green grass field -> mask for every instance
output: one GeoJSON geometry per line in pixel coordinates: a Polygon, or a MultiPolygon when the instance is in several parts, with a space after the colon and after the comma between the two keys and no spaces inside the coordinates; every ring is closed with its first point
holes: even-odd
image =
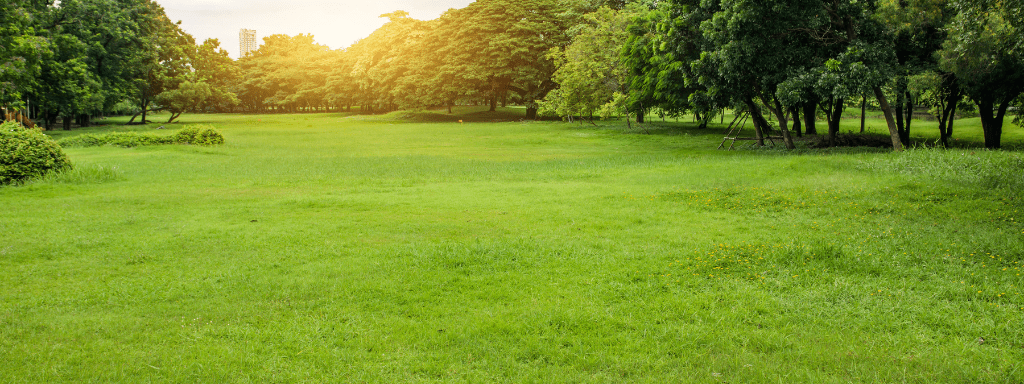
{"type": "MultiPolygon", "coordinates": [[[[0,382],[82,382],[625,383],[803,382],[820,383],[1024,383],[1024,186],[1023,129],[1007,126],[1003,152],[978,149],[980,130],[976,121],[958,122],[959,150],[918,149],[897,154],[875,149],[717,151],[723,127],[698,130],[688,123],[658,122],[631,131],[618,123],[521,122],[512,108],[499,113],[352,115],[187,115],[158,133],[167,135],[189,123],[211,124],[225,134],[226,145],[69,148],[76,170],[0,191],[0,382]]],[[[153,131],[155,125],[48,132],[56,137],[113,130],[153,131]]],[[[916,123],[914,135],[925,144],[939,135],[925,122],[916,123]]],[[[848,120],[843,130],[859,130],[859,120],[848,120]]],[[[884,133],[884,124],[875,119],[871,129],[884,133]]]]}

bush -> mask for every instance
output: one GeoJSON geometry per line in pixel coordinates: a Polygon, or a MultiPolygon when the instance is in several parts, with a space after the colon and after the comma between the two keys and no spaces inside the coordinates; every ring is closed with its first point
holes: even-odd
{"type": "Polygon", "coordinates": [[[111,132],[111,133],[95,135],[89,134],[85,134],[62,139],[57,143],[64,147],[87,147],[107,145],[111,145],[124,148],[130,148],[148,145],[171,144],[175,142],[169,137],[160,136],[131,132],[111,132]]]}
{"type": "Polygon", "coordinates": [[[211,126],[201,125],[190,125],[170,136],[163,136],[133,132],[114,132],[96,135],[86,134],[61,139],[58,143],[64,147],[86,147],[110,145],[126,148],[131,148],[141,146],[171,144],[179,144],[202,145],[206,146],[224,144],[224,137],[211,126]]]}
{"type": "Polygon", "coordinates": [[[172,137],[174,142],[182,144],[202,145],[206,146],[223,144],[225,141],[221,133],[216,130],[212,127],[207,125],[190,125],[175,133],[172,137]]]}
{"type": "Polygon", "coordinates": [[[30,178],[42,176],[51,171],[59,171],[71,168],[71,162],[62,149],[55,141],[38,130],[25,128],[16,122],[5,122],[0,125],[0,185],[5,185],[20,182],[30,178]]]}

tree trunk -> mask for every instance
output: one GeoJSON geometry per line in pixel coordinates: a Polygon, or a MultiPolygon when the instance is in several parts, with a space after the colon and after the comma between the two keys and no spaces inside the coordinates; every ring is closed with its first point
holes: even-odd
{"type": "Polygon", "coordinates": [[[526,119],[535,120],[536,120],[538,111],[538,108],[535,106],[528,106],[526,110],[526,119]]]}
{"type": "Polygon", "coordinates": [[[864,133],[865,132],[866,120],[866,95],[862,96],[861,116],[861,120],[860,133],[864,133]]]}
{"type": "Polygon", "coordinates": [[[950,140],[953,130],[953,121],[955,116],[956,106],[956,102],[943,106],[943,107],[939,117],[940,141],[945,148],[950,147],[949,138],[950,140]]]}
{"type": "Polygon", "coordinates": [[[147,121],[147,116],[149,100],[142,102],[142,118],[141,123],[146,125],[147,121]]]}
{"type": "Polygon", "coordinates": [[[790,108],[790,113],[793,118],[793,131],[796,133],[797,137],[802,137],[802,132],[800,110],[799,106],[790,108]]]}
{"type": "Polygon", "coordinates": [[[495,92],[491,94],[493,95],[492,96],[489,101],[490,104],[489,109],[490,112],[495,112],[497,107],[497,93],[495,92]]]}
{"type": "Polygon", "coordinates": [[[778,121],[780,130],[782,134],[785,145],[789,150],[795,149],[795,145],[790,134],[788,127],[788,122],[785,109],[779,101],[775,98],[771,100],[774,104],[774,109],[762,95],[762,100],[769,109],[776,117],[778,121]]]}
{"type": "Polygon", "coordinates": [[[908,91],[906,99],[906,109],[905,128],[901,140],[905,143],[910,143],[910,133],[913,115],[914,109],[914,103],[912,98],[908,91]]]}
{"type": "Polygon", "coordinates": [[[953,120],[954,122],[958,102],[962,96],[959,90],[955,89],[951,89],[944,102],[945,105],[941,105],[942,109],[939,116],[940,140],[944,147],[948,148],[950,146],[949,139],[951,138],[953,131],[953,120]]]}
{"type": "Polygon", "coordinates": [[[72,130],[71,129],[72,118],[67,116],[63,116],[63,130],[68,131],[72,130]]]}
{"type": "Polygon", "coordinates": [[[814,99],[803,104],[804,129],[807,135],[817,135],[815,123],[816,119],[816,110],[818,101],[814,99]]]}
{"type": "Polygon", "coordinates": [[[132,124],[137,117],[141,114],[142,114],[142,111],[140,111],[133,115],[129,121],[125,124],[128,125],[132,124]]]}
{"type": "Polygon", "coordinates": [[[989,96],[977,103],[984,133],[985,143],[986,148],[993,149],[998,149],[1001,145],[1001,139],[1003,120],[1006,111],[1012,98],[1004,101],[998,106],[998,110],[994,111],[994,100],[989,96]]]}
{"type": "Polygon", "coordinates": [[[891,109],[882,90],[879,86],[874,86],[873,90],[881,108],[889,129],[894,151],[899,151],[903,150],[903,144],[900,138],[898,130],[895,123],[891,109]]]}
{"type": "Polygon", "coordinates": [[[897,92],[897,99],[895,103],[894,113],[896,121],[897,130],[901,140],[904,144],[908,141],[904,138],[905,134],[904,109],[904,101],[903,92],[898,89],[897,92]]]}
{"type": "Polygon", "coordinates": [[[839,132],[841,119],[844,106],[844,99],[840,98],[834,98],[830,104],[827,113],[828,126],[829,144],[831,146],[835,146],[837,139],[837,135],[839,132]]]}
{"type": "Polygon", "coordinates": [[[754,128],[756,141],[758,146],[764,146],[764,133],[766,131],[767,122],[761,114],[760,110],[752,99],[748,98],[744,101],[748,108],[754,128]]]}

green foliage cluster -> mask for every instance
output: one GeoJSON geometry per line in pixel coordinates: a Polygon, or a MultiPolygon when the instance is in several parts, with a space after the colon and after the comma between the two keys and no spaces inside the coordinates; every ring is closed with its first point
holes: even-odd
{"type": "Polygon", "coordinates": [[[71,162],[62,149],[55,141],[38,130],[26,128],[15,122],[5,122],[0,125],[0,185],[5,185],[20,182],[30,178],[42,176],[52,171],[63,171],[71,168],[71,162]]]}
{"type": "Polygon", "coordinates": [[[181,144],[207,146],[219,145],[225,142],[222,134],[213,127],[206,125],[190,125],[169,136],[134,132],[113,132],[101,134],[83,134],[62,139],[57,142],[62,147],[91,147],[107,145],[125,148],[130,148],[142,146],[174,144],[181,144]]]}
{"type": "Polygon", "coordinates": [[[672,112],[689,111],[706,120],[709,112],[731,108],[749,112],[759,142],[777,128],[789,148],[795,148],[790,134],[816,133],[815,120],[822,113],[828,124],[829,143],[835,143],[842,112],[852,100],[863,106],[869,97],[876,100],[885,117],[893,148],[900,151],[908,141],[915,108],[925,106],[940,122],[940,142],[949,146],[957,113],[969,98],[981,117],[987,147],[999,148],[1003,119],[1024,90],[1024,50],[1020,49],[1019,17],[1023,7],[1020,1],[998,2],[983,0],[943,0],[863,2],[851,0],[824,2],[801,0],[775,0],[755,2],[728,0],[703,1],[675,0],[654,3],[631,21],[630,36],[622,47],[623,62],[630,71],[629,107],[642,116],[645,109],[655,108],[672,112]],[[777,124],[770,124],[763,115],[772,116],[777,124]]]}
{"type": "MultiPolygon", "coordinates": [[[[381,28],[345,49],[332,51],[314,42],[313,36],[302,34],[295,36],[276,35],[268,36],[258,51],[238,61],[242,75],[239,97],[245,110],[267,112],[326,111],[359,107],[361,111],[375,113],[406,109],[445,107],[470,104],[489,105],[491,110],[512,103],[526,106],[531,119],[538,109],[538,102],[558,86],[552,77],[556,67],[548,52],[566,46],[585,16],[606,2],[599,1],[524,0],[478,0],[461,9],[450,9],[435,20],[415,20],[402,10],[380,16],[388,20],[381,28]]],[[[610,5],[622,7],[625,3],[612,1],[610,5]]]]}
{"type": "Polygon", "coordinates": [[[215,39],[196,46],[194,38],[169,19],[160,5],[150,0],[65,0],[55,4],[51,1],[9,0],[0,5],[0,105],[8,110],[20,110],[33,115],[49,128],[62,118],[65,130],[74,122],[87,127],[93,115],[124,112],[126,103],[146,117],[146,113],[155,110],[172,111],[172,120],[183,112],[234,105],[238,101],[227,87],[233,63],[215,39]]]}
{"type": "Polygon", "coordinates": [[[382,27],[345,49],[331,50],[309,34],[265,36],[259,49],[233,62],[215,38],[199,44],[166,16],[159,4],[148,0],[78,0],[61,2],[59,7],[23,0],[14,0],[0,6],[0,104],[15,109],[30,108],[50,125],[59,117],[86,125],[91,114],[124,110],[126,101],[146,123],[148,111],[170,111],[169,123],[188,111],[320,112],[358,109],[370,113],[429,108],[451,108],[457,105],[523,105],[532,119],[540,109],[569,119],[624,114],[641,122],[650,112],[677,117],[691,112],[704,126],[728,109],[748,112],[760,144],[767,135],[781,135],[788,148],[794,148],[793,135],[817,134],[816,121],[820,115],[827,121],[830,146],[835,143],[843,110],[853,104],[877,106],[885,117],[893,148],[900,151],[909,140],[915,110],[922,106],[940,120],[940,142],[949,145],[958,111],[977,110],[986,133],[986,147],[999,148],[1004,117],[1024,110],[1024,46],[1020,43],[1022,2],[981,0],[857,1],[774,0],[757,2],[734,0],[605,1],[597,0],[478,0],[461,9],[450,9],[435,20],[416,20],[403,10],[387,13],[382,27]]]}
{"type": "Polygon", "coordinates": [[[224,136],[217,130],[211,126],[205,125],[188,125],[171,136],[175,143],[184,144],[208,146],[225,144],[224,136]]]}

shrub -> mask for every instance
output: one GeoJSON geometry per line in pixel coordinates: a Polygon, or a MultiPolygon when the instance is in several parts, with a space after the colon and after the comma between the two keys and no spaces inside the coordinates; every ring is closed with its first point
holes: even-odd
{"type": "Polygon", "coordinates": [[[132,132],[114,132],[96,135],[90,134],[84,134],[63,139],[58,142],[62,147],[87,147],[107,145],[111,145],[126,148],[131,148],[141,146],[169,144],[212,145],[224,144],[224,137],[211,126],[201,125],[190,125],[170,136],[162,136],[151,134],[132,132]]]}
{"type": "Polygon", "coordinates": [[[106,144],[105,138],[97,135],[85,134],[71,137],[63,138],[57,141],[59,145],[66,148],[75,147],[81,147],[100,146],[106,144]]]}
{"type": "Polygon", "coordinates": [[[59,171],[71,168],[70,160],[55,141],[38,130],[25,128],[16,122],[5,122],[0,125],[0,185],[10,184],[23,181],[30,178],[42,176],[51,171],[59,171]]]}
{"type": "Polygon", "coordinates": [[[190,125],[175,133],[172,137],[174,142],[182,144],[203,145],[219,145],[224,143],[224,139],[221,133],[212,127],[207,125],[190,125]]]}
{"type": "Polygon", "coordinates": [[[148,145],[173,144],[174,140],[170,137],[144,134],[133,132],[111,132],[111,133],[96,135],[90,134],[86,134],[65,138],[58,141],[58,144],[64,147],[87,147],[107,145],[111,145],[124,148],[130,148],[148,145]]]}

